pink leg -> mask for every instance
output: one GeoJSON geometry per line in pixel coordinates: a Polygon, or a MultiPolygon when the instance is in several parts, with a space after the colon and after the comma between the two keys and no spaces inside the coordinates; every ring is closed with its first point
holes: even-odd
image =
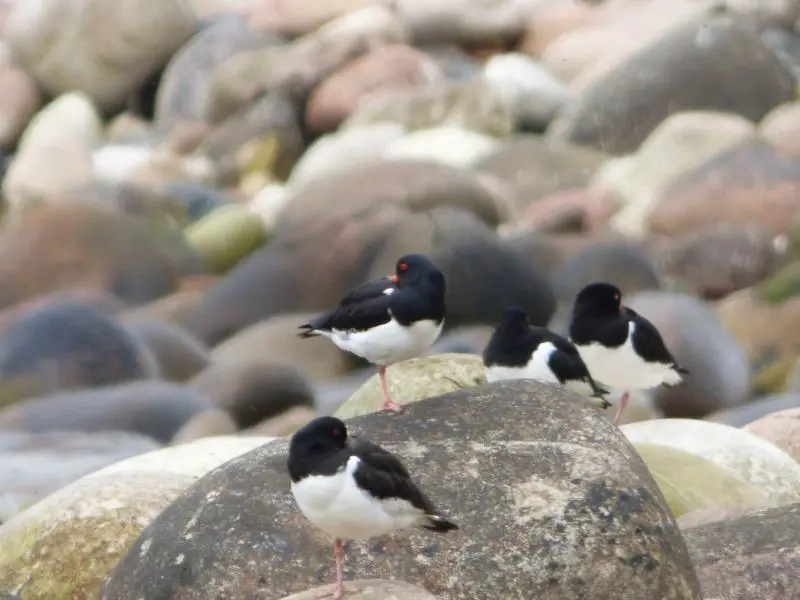
{"type": "Polygon", "coordinates": [[[623,412],[627,406],[629,401],[629,392],[626,392],[621,396],[618,409],[612,421],[615,426],[618,425],[621,416],[623,412]]]}
{"type": "Polygon", "coordinates": [[[392,401],[389,396],[388,383],[386,377],[386,366],[378,366],[379,373],[384,400],[384,404],[382,410],[390,410],[399,413],[404,410],[402,406],[392,401]]]}
{"type": "Polygon", "coordinates": [[[344,549],[341,540],[337,539],[334,542],[334,551],[336,563],[336,582],[332,591],[323,592],[316,597],[320,598],[332,597],[335,600],[341,599],[347,591],[344,586],[344,549]]]}

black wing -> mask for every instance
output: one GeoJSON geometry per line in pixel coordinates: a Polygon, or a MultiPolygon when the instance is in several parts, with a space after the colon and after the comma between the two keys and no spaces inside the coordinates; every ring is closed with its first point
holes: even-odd
{"type": "Polygon", "coordinates": [[[306,330],[298,335],[302,337],[310,337],[315,335],[314,330],[330,331],[334,329],[363,331],[388,322],[391,318],[388,311],[391,303],[389,295],[384,292],[388,289],[397,289],[389,279],[380,279],[366,282],[356,287],[343,298],[337,308],[311,320],[306,324],[299,327],[306,330]]]}
{"type": "Polygon", "coordinates": [[[634,350],[645,360],[649,362],[656,362],[670,365],[680,372],[685,373],[689,372],[678,366],[674,358],[666,346],[660,333],[652,323],[630,308],[625,307],[625,315],[635,324],[635,328],[632,340],[634,350]]]}
{"type": "Polygon", "coordinates": [[[378,499],[397,498],[407,501],[417,508],[425,513],[435,514],[435,510],[431,502],[417,487],[412,480],[406,468],[398,458],[375,443],[364,440],[354,440],[350,445],[352,452],[360,459],[362,464],[355,474],[356,483],[378,499]]]}
{"type": "Polygon", "coordinates": [[[535,328],[543,330],[542,339],[551,342],[555,347],[566,355],[581,358],[578,351],[574,344],[564,337],[551,331],[541,328],[535,328]]]}

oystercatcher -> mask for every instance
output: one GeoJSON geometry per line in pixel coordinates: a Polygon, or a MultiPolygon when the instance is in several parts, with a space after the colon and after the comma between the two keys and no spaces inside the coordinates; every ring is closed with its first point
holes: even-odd
{"type": "Polygon", "coordinates": [[[396,530],[418,527],[441,533],[459,529],[456,524],[439,513],[431,502],[412,480],[406,468],[398,458],[378,445],[365,440],[349,438],[345,424],[335,417],[320,417],[311,421],[292,436],[289,449],[288,464],[292,493],[300,510],[311,523],[334,538],[334,551],[336,563],[336,581],[334,589],[325,595],[338,599],[345,594],[343,579],[344,557],[343,540],[364,540],[388,534],[396,530]]]}
{"type": "Polygon", "coordinates": [[[621,303],[622,294],[616,286],[606,283],[592,283],[583,288],[576,297],[569,329],[569,336],[593,376],[603,383],[624,391],[612,423],[617,424],[628,403],[630,390],[651,388],[661,385],[677,385],[689,371],[679,365],[665,345],[657,328],[645,318],[621,303]]]}
{"type": "Polygon", "coordinates": [[[390,399],[386,377],[386,368],[393,364],[419,356],[433,344],[441,333],[445,316],[445,279],[443,273],[425,256],[418,254],[408,254],[397,260],[395,274],[379,280],[369,281],[357,287],[344,297],[337,308],[300,326],[302,338],[320,335],[328,337],[341,349],[361,357],[378,367],[384,399],[383,410],[402,411],[402,407],[390,399]]]}
{"type": "Polygon", "coordinates": [[[483,361],[488,382],[512,379],[530,379],[563,386],[587,397],[604,410],[612,405],[603,397],[610,392],[594,381],[574,345],[567,339],[542,327],[531,326],[527,314],[520,308],[513,307],[505,310],[501,321],[495,329],[483,353],[483,361]]]}

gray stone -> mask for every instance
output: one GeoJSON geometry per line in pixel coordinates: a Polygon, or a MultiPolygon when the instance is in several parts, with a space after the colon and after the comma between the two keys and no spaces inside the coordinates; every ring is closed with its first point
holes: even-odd
{"type": "MultiPolygon", "coordinates": [[[[514,381],[463,390],[410,404],[402,416],[372,413],[349,421],[354,435],[365,435],[400,455],[435,503],[461,526],[459,532],[444,539],[428,533],[400,534],[348,547],[346,574],[347,579],[398,577],[425,588],[443,600],[534,598],[538,600],[576,600],[580,598],[700,600],[699,585],[675,521],[645,466],[621,434],[580,397],[558,388],[530,381],[514,381]]],[[[112,572],[101,594],[102,600],[136,600],[140,598],[204,599],[212,597],[277,599],[329,581],[334,571],[330,541],[303,518],[289,492],[285,439],[272,442],[225,464],[199,481],[149,525],[112,572]]]]}
{"type": "Polygon", "coordinates": [[[792,74],[759,38],[757,33],[746,28],[734,19],[722,16],[699,18],[680,24],[630,56],[608,72],[594,78],[551,126],[547,132],[554,137],[602,149],[614,154],[632,152],[667,115],[684,110],[716,110],[735,113],[757,122],[775,106],[793,99],[795,82],[792,74]]]}
{"type": "Polygon", "coordinates": [[[712,600],[716,598],[731,599],[785,600],[800,597],[800,580],[796,576],[797,566],[800,561],[800,529],[796,526],[800,515],[800,503],[761,510],[733,519],[720,521],[685,529],[683,533],[697,571],[705,598],[712,600]]]}

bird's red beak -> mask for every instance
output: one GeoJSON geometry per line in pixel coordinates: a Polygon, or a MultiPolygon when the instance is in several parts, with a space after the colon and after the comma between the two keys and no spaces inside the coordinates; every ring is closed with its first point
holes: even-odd
{"type": "Polygon", "coordinates": [[[397,274],[393,274],[388,277],[390,281],[394,284],[397,284],[399,279],[397,274]]]}

